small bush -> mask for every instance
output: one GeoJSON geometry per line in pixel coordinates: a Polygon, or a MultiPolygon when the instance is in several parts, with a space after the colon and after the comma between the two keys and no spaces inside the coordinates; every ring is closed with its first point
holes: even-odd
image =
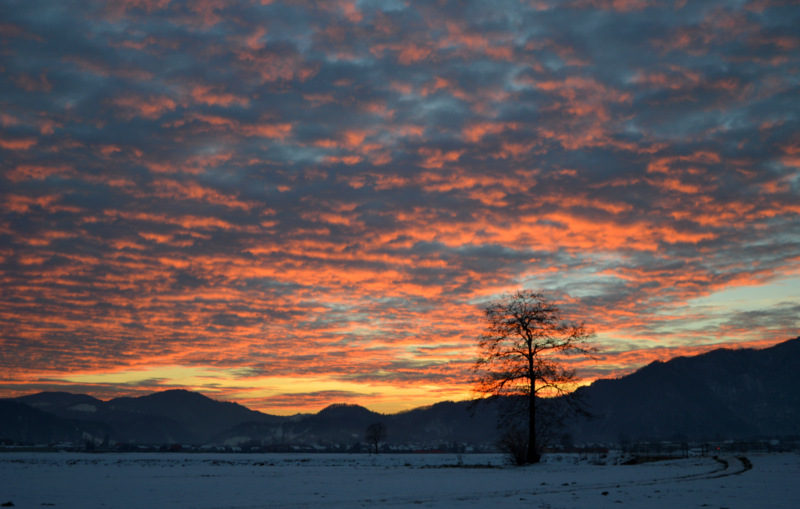
{"type": "Polygon", "coordinates": [[[506,430],[501,437],[498,443],[498,448],[503,452],[507,454],[511,462],[519,466],[526,464],[527,460],[528,440],[528,435],[527,431],[517,426],[513,426],[506,430]]]}

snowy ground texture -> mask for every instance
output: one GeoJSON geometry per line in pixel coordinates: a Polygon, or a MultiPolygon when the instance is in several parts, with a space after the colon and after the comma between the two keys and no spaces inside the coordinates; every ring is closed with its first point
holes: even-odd
{"type": "Polygon", "coordinates": [[[673,460],[630,466],[597,466],[569,457],[550,457],[548,463],[520,468],[506,465],[500,455],[370,455],[140,454],[18,453],[0,453],[0,504],[23,508],[50,506],[57,508],[285,508],[312,507],[341,508],[361,507],[504,508],[619,508],[623,507],[674,508],[797,508],[800,498],[800,454],[759,454],[673,460]]]}

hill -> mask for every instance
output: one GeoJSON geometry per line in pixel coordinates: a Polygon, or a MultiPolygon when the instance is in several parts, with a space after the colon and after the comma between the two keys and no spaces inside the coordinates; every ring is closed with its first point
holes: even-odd
{"type": "Polygon", "coordinates": [[[616,442],[622,440],[714,440],[800,436],[800,337],[763,349],[719,349],[697,356],[675,358],[666,362],[654,362],[625,377],[612,380],[599,380],[578,391],[596,418],[580,423],[571,430],[576,438],[585,441],[616,442]]]}
{"type": "Polygon", "coordinates": [[[201,394],[184,390],[170,390],[136,398],[118,398],[105,402],[86,395],[79,395],[63,392],[47,392],[16,398],[19,402],[67,421],[102,423],[109,434],[112,441],[125,443],[148,444],[206,444],[210,438],[229,428],[246,421],[260,421],[265,422],[279,418],[248,409],[235,403],[216,401],[201,394]]]}
{"type": "Polygon", "coordinates": [[[333,404],[318,413],[297,419],[287,419],[281,422],[244,423],[215,437],[213,442],[220,445],[265,445],[278,448],[292,444],[312,444],[324,447],[358,448],[363,440],[364,432],[369,425],[378,422],[383,423],[389,432],[386,443],[416,449],[449,449],[460,447],[456,444],[468,444],[490,447],[497,441],[497,405],[490,403],[473,413],[469,410],[470,402],[441,402],[430,406],[390,415],[379,414],[357,405],[333,404]]]}
{"type": "MultiPolygon", "coordinates": [[[[358,448],[368,425],[381,421],[388,429],[388,444],[422,449],[461,448],[465,443],[488,448],[497,441],[498,399],[470,411],[470,402],[445,402],[392,415],[382,415],[357,405],[333,404],[316,414],[281,417],[264,414],[234,403],[216,401],[200,394],[183,390],[172,390],[134,398],[119,398],[104,402],[93,397],[60,392],[41,393],[10,400],[0,400],[0,438],[27,443],[85,440],[100,441],[109,436],[112,442],[135,444],[204,444],[288,450],[293,446],[325,448],[335,450],[358,448]]],[[[666,362],[654,362],[620,379],[600,380],[578,391],[594,419],[572,422],[564,429],[576,443],[673,440],[688,441],[800,437],[800,337],[765,349],[720,349],[692,357],[679,357],[666,362]]]]}
{"type": "Polygon", "coordinates": [[[0,440],[24,444],[45,444],[57,442],[70,442],[79,444],[84,442],[86,436],[96,436],[102,440],[110,431],[109,426],[103,423],[95,423],[78,420],[60,418],[50,413],[13,400],[0,400],[0,440]]]}

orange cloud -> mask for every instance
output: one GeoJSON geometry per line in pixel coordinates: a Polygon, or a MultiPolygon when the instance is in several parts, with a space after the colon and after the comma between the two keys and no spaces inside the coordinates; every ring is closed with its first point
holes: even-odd
{"type": "Polygon", "coordinates": [[[53,87],[52,83],[48,80],[46,73],[42,72],[37,78],[27,74],[22,74],[13,78],[14,83],[20,88],[28,92],[50,92],[53,87]]]}
{"type": "Polygon", "coordinates": [[[19,120],[15,117],[4,112],[0,112],[0,124],[4,127],[9,127],[14,126],[19,124],[19,120]]]}
{"type": "Polygon", "coordinates": [[[425,168],[442,168],[445,164],[458,161],[461,156],[464,152],[464,150],[443,151],[439,149],[423,147],[418,150],[418,153],[424,158],[420,165],[425,168]]]}
{"type": "Polygon", "coordinates": [[[215,92],[211,86],[207,86],[197,85],[192,88],[190,93],[192,98],[197,102],[213,106],[216,105],[227,107],[233,104],[237,104],[241,106],[247,106],[249,103],[249,99],[244,97],[233,94],[221,92],[215,92]]]}
{"type": "Polygon", "coordinates": [[[354,165],[359,163],[362,161],[362,157],[355,155],[348,156],[324,156],[324,162],[330,164],[335,164],[340,163],[348,165],[354,165]]]}
{"type": "Polygon", "coordinates": [[[387,50],[397,53],[397,61],[403,65],[408,65],[426,60],[433,52],[432,48],[414,43],[409,42],[402,44],[380,44],[374,45],[369,49],[373,55],[381,56],[387,50]]]}
{"type": "Polygon", "coordinates": [[[74,171],[72,167],[66,165],[56,166],[34,165],[19,165],[7,174],[7,178],[14,182],[26,180],[43,180],[49,177],[57,175],[65,176],[73,174],[74,171]]]}
{"type": "Polygon", "coordinates": [[[122,14],[126,11],[134,9],[142,9],[148,12],[152,12],[166,8],[170,4],[171,0],[111,0],[108,4],[107,8],[118,15],[122,14]]]}
{"type": "Polygon", "coordinates": [[[612,10],[622,12],[640,11],[658,3],[656,0],[572,0],[571,4],[576,7],[583,8],[589,7],[606,10],[612,10]]]}
{"type": "Polygon", "coordinates": [[[255,136],[283,140],[291,134],[293,127],[290,123],[260,123],[262,124],[250,125],[243,125],[239,127],[246,136],[255,136]]]}
{"type": "Polygon", "coordinates": [[[18,138],[14,139],[4,138],[0,138],[0,148],[8,150],[28,150],[37,144],[38,140],[35,138],[18,138]]]}
{"type": "Polygon", "coordinates": [[[227,132],[232,131],[238,134],[249,137],[259,137],[283,140],[292,134],[293,127],[291,123],[283,122],[275,122],[270,119],[265,119],[257,123],[244,123],[232,118],[218,115],[194,113],[186,119],[176,122],[170,125],[177,127],[190,126],[194,125],[204,129],[204,125],[218,132],[227,132]]]}
{"type": "Polygon", "coordinates": [[[153,120],[162,117],[164,114],[175,110],[177,103],[171,98],[164,96],[152,96],[146,97],[129,95],[115,98],[111,101],[113,105],[117,107],[124,118],[129,120],[137,116],[153,120]]]}
{"type": "Polygon", "coordinates": [[[462,131],[464,138],[468,141],[474,143],[479,142],[485,135],[496,135],[501,133],[508,129],[513,130],[518,128],[518,125],[514,123],[479,122],[466,126],[462,131]]]}
{"type": "Polygon", "coordinates": [[[231,195],[227,195],[209,187],[204,186],[192,181],[180,182],[167,179],[159,179],[153,182],[153,187],[155,191],[154,195],[161,198],[182,199],[188,199],[202,201],[214,205],[220,205],[231,208],[246,210],[252,208],[253,204],[242,201],[231,195]]]}

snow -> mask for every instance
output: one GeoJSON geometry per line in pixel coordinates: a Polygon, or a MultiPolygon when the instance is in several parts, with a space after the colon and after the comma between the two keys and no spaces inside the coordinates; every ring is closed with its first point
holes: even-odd
{"type": "Polygon", "coordinates": [[[457,456],[453,454],[408,455],[324,454],[104,453],[100,454],[8,452],[0,454],[0,504],[12,501],[15,507],[97,508],[125,508],[163,507],[212,509],[216,508],[315,507],[347,508],[380,506],[442,508],[480,508],[496,506],[514,508],[609,508],[632,507],[667,508],[708,508],[795,507],[800,496],[800,455],[793,453],[736,456],[678,459],[638,465],[594,465],[570,456],[552,456],[547,463],[519,468],[506,465],[501,456],[480,454],[457,456]]]}

